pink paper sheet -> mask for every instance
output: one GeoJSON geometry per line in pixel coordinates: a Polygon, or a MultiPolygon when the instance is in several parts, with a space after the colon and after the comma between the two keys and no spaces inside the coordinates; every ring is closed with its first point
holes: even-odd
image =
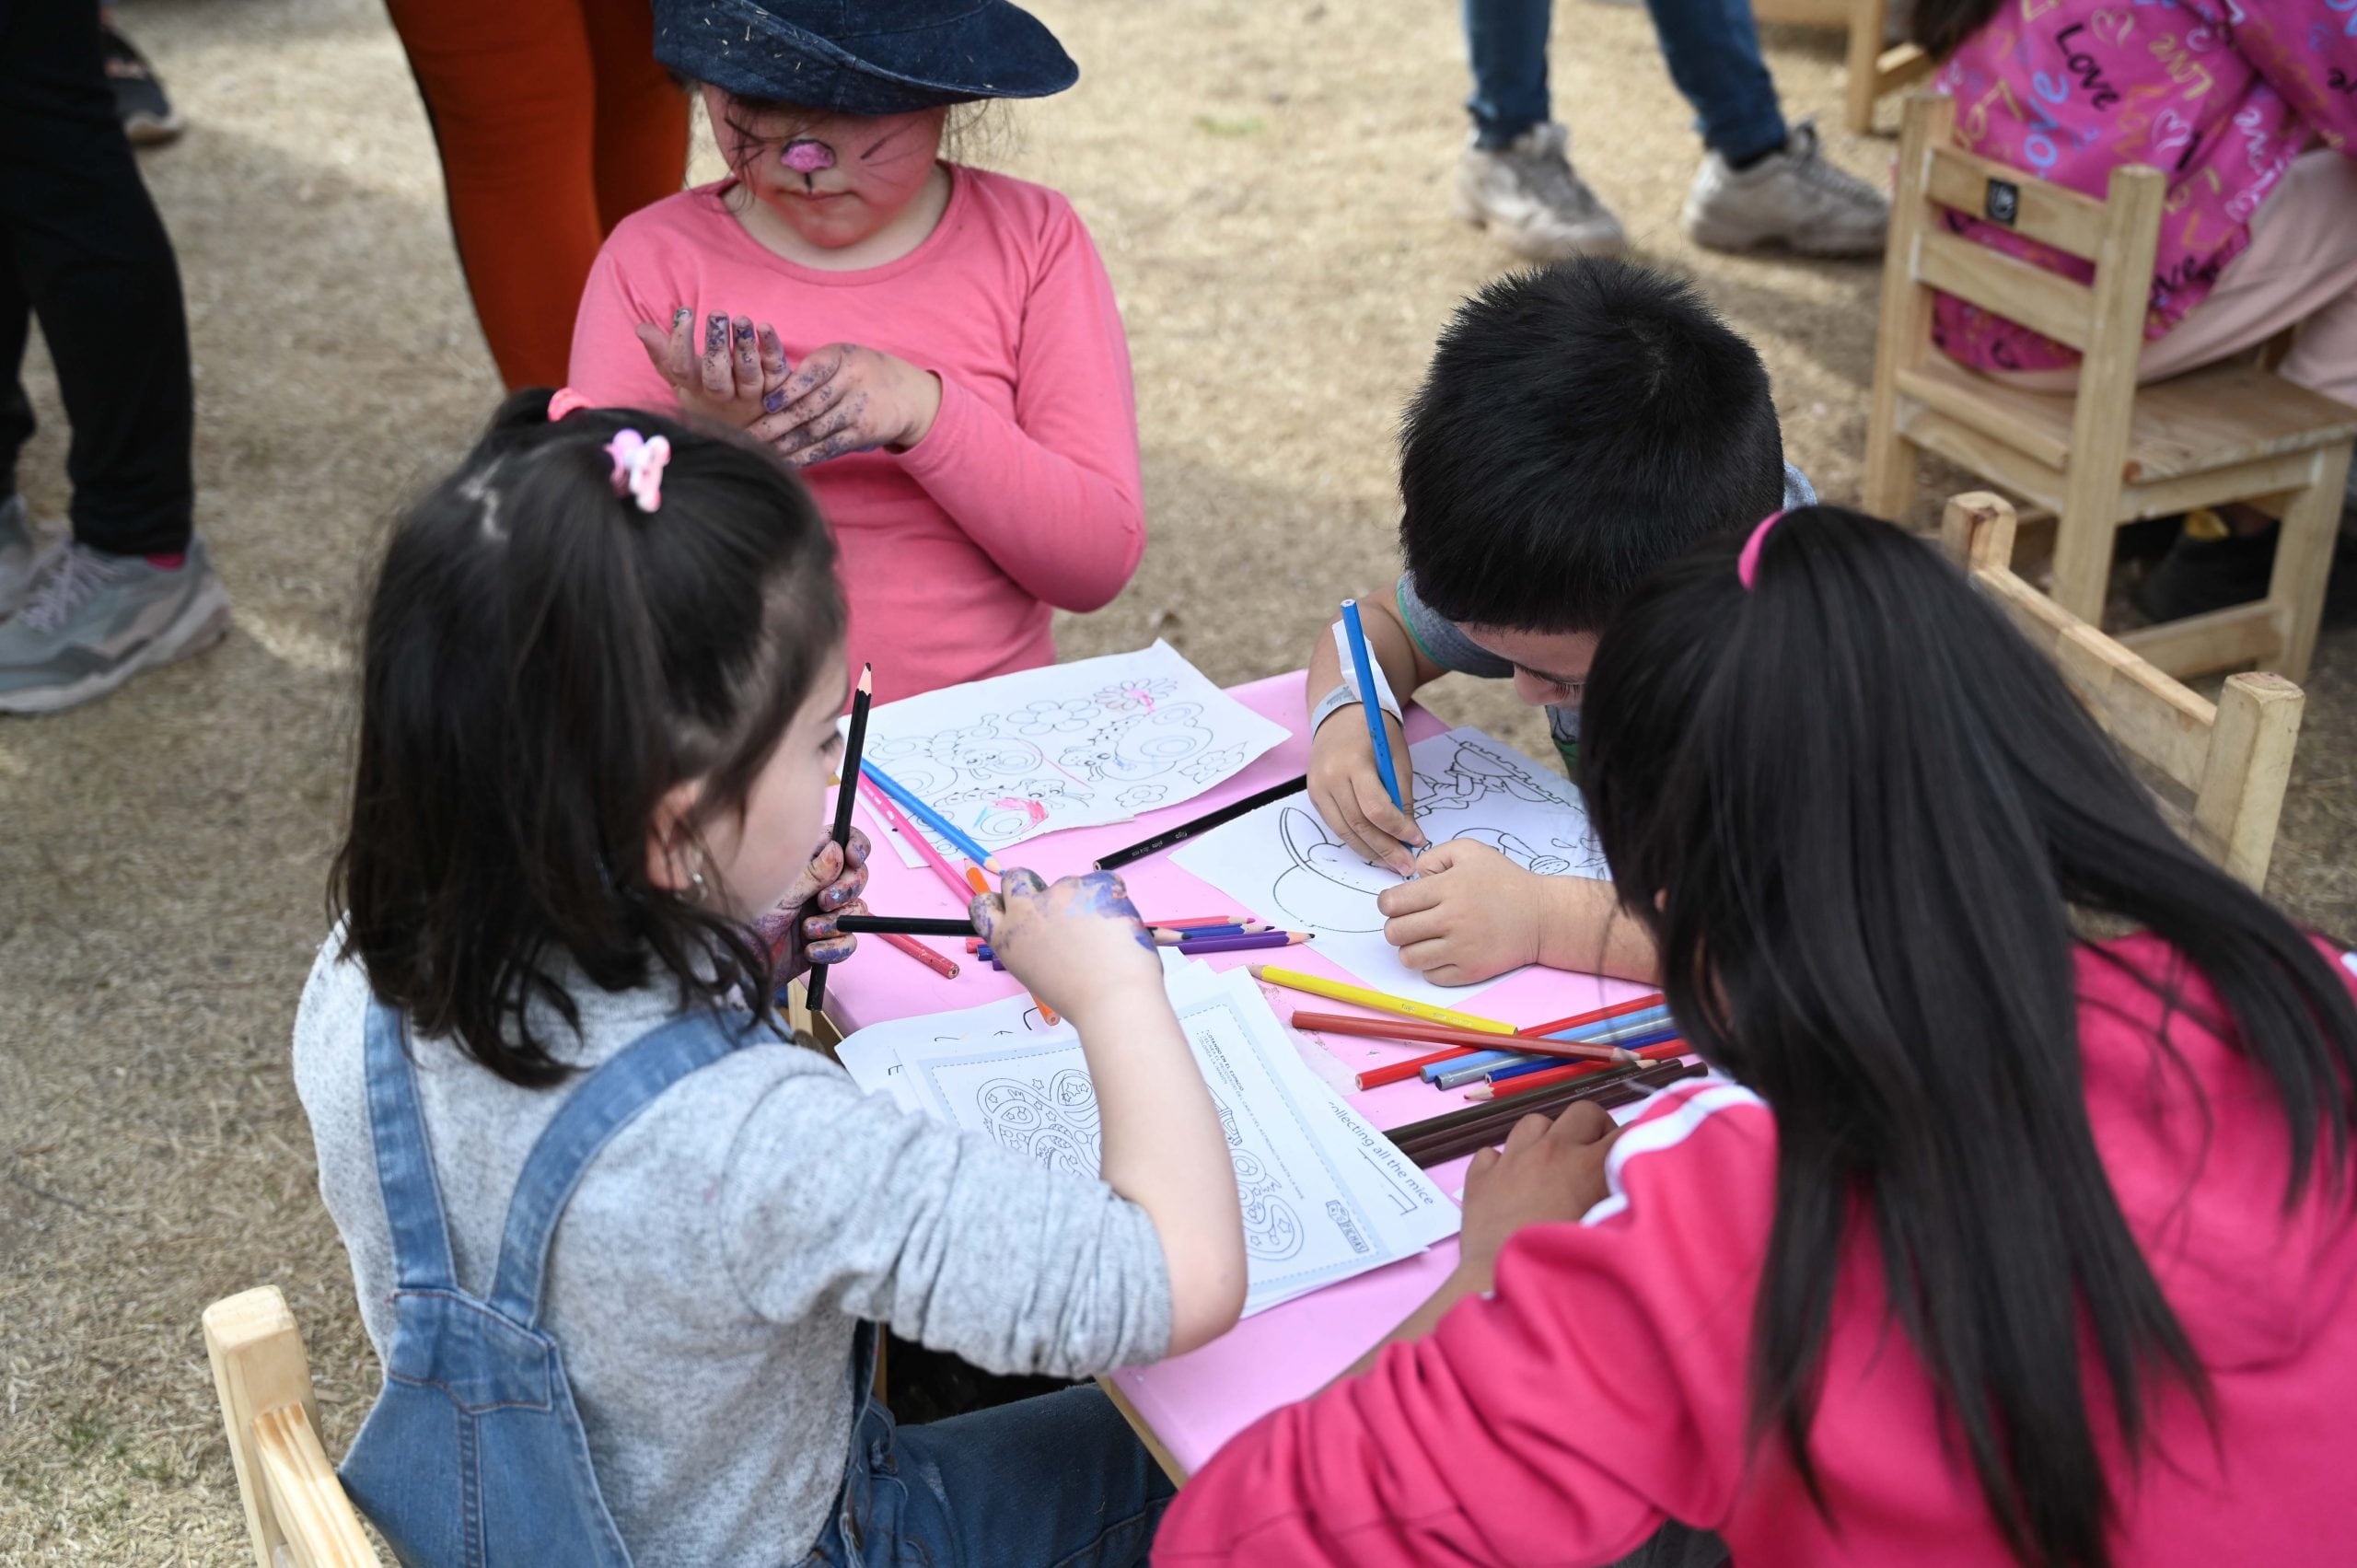
{"type": "MultiPolygon", "coordinates": [[[[1331,1286],[1250,1318],[1213,1344],[1152,1366],[1119,1370],[1111,1378],[1178,1463],[1191,1473],[1233,1434],[1269,1411],[1315,1391],[1390,1330],[1438,1285],[1456,1263],[1453,1240],[1417,1257],[1331,1286]]],[[[1302,674],[1296,671],[1231,689],[1237,700],[1293,730],[1292,738],[1213,792],[1129,823],[1064,831],[1017,846],[1004,858],[1050,878],[1086,870],[1097,857],[1303,772],[1307,758],[1302,674]]],[[[967,956],[958,941],[934,941],[962,966],[958,979],[946,981],[884,943],[867,943],[830,979],[829,1010],[846,1032],[875,1023],[918,1014],[971,1008],[1019,992],[1012,979],[967,956]]],[[[1642,988],[1623,981],[1532,968],[1511,976],[1480,996],[1470,1011],[1523,1026],[1607,1005],[1640,993],[1642,988]]],[[[1167,853],[1122,869],[1133,900],[1147,921],[1222,913],[1258,916],[1170,863],[1167,853]]],[[[961,915],[965,910],[928,871],[905,867],[888,847],[877,844],[866,900],[877,912],[908,916],[961,915]]],[[[1411,1081],[1351,1097],[1376,1126],[1390,1127],[1463,1106],[1462,1097],[1411,1081]]],[[[1428,1047],[1322,1036],[1331,1052],[1353,1071],[1424,1053],[1428,1047]]],[[[1304,947],[1215,955],[1204,960],[1220,970],[1261,961],[1356,980],[1304,947]]],[[[1267,993],[1281,1020],[1297,1009],[1358,1012],[1342,1004],[1271,988],[1267,993]]],[[[1405,730],[1411,744],[1447,728],[1431,713],[1411,706],[1405,730]]],[[[1444,1191],[1457,1193],[1466,1161],[1457,1161],[1431,1172],[1444,1191]]]]}

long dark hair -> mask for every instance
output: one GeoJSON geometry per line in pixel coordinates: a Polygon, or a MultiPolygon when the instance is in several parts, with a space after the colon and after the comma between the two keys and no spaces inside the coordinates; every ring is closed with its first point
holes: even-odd
{"type": "Polygon", "coordinates": [[[528,1021],[536,997],[577,1028],[577,1012],[550,961],[562,951],[599,988],[625,990],[666,971],[690,1002],[720,1003],[737,989],[766,1016],[769,963],[749,928],[648,879],[645,843],[657,802],[678,783],[702,779],[698,822],[736,811],[844,632],[831,541],[805,487],[763,450],[643,411],[583,409],[552,424],[545,389],[511,397],[471,455],[396,525],[370,594],[361,664],[360,724],[348,830],[334,864],[330,898],[344,909],[346,951],[361,959],[376,993],[505,1079],[537,1087],[567,1071],[528,1021]],[[625,427],[671,443],[656,512],[615,494],[606,446],[625,427]]]}
{"type": "Polygon", "coordinates": [[[1943,59],[1985,25],[1995,16],[2002,0],[1914,0],[1908,19],[1909,38],[1934,60],[1943,59]]]}
{"type": "Polygon", "coordinates": [[[2083,1344],[2100,1357],[2119,1429],[2135,1453],[2150,1399],[2171,1378],[2207,1401],[2205,1373],[2121,1214],[2085,1114],[2076,1021],[2074,917],[2116,916],[2154,933],[2211,982],[2226,1016],[2200,1019],[2249,1059],[2283,1109],[2292,1156],[2287,1206],[2309,1191],[2321,1142],[2334,1191],[2346,1179],[2357,1106],[2357,1007],[2322,955],[2283,915],[2181,842],[2047,663],[1927,545],[1855,512],[1818,505],[1789,514],[1767,534],[1751,591],[1739,583],[1732,540],[1664,569],[1627,604],[1604,634],[1583,703],[1582,784],[1623,906],[1655,937],[1674,1016],[1702,1055],[1762,1095],[1779,1121],[1776,1204],[1753,1329],[1752,1436],[1778,1434],[1822,1507],[1807,1449],[1842,1237],[1852,1219],[1874,1225],[1890,1304],[1962,1433],[1989,1508],[2017,1558],[2037,1564],[2105,1564],[2111,1504],[2080,1369],[2083,1344]]]}

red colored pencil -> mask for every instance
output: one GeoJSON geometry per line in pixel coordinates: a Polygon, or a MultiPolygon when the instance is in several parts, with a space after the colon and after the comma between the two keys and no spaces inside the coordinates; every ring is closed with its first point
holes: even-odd
{"type": "MultiPolygon", "coordinates": [[[[1473,1054],[1474,1047],[1446,1049],[1425,1055],[1365,1070],[1356,1075],[1356,1086],[1361,1090],[1416,1078],[1423,1066],[1473,1054]]],[[[1486,1046],[1479,1049],[1496,1049],[1486,1046]]]]}
{"type": "Polygon", "coordinates": [[[1542,1037],[1662,1005],[1666,999],[1662,993],[1655,993],[1586,1013],[1520,1028],[1516,1032],[1525,1037],[1542,1037]]]}
{"type": "Polygon", "coordinates": [[[1476,1050],[1509,1050],[1527,1053],[1577,1057],[1591,1060],[1622,1060],[1611,1044],[1547,1040],[1525,1041],[1519,1037],[1504,1037],[1409,1019],[1376,1018],[1303,1010],[1293,1014],[1293,1027],[1351,1036],[1415,1041],[1476,1050]]]}
{"type": "Polygon", "coordinates": [[[904,936],[895,930],[877,933],[877,939],[899,949],[945,980],[957,980],[958,966],[911,936],[904,936]]]}
{"type": "MultiPolygon", "coordinates": [[[[1463,1097],[1469,1102],[1479,1102],[1526,1093],[1594,1073],[1609,1070],[1611,1063],[1583,1063],[1540,1072],[1531,1073],[1493,1084],[1484,1083],[1472,1086],[1463,1097]]],[[[1689,1049],[1683,1040],[1674,1039],[1635,1050],[1631,1055],[1649,1061],[1665,1061],[1687,1054],[1689,1049]]]]}

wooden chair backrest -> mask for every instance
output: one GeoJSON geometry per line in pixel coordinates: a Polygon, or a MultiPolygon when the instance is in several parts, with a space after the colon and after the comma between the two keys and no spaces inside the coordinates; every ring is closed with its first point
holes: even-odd
{"type": "MultiPolygon", "coordinates": [[[[1906,99],[1890,240],[1914,287],[1947,293],[2083,352],[2071,447],[2073,463],[2085,459],[2115,479],[2125,454],[2165,192],[2165,176],[2141,164],[2113,168],[2102,202],[1964,150],[1956,142],[1957,104],[1945,94],[1919,92],[1906,99]],[[1951,230],[1946,215],[1952,212],[1992,223],[2095,266],[2094,279],[2084,285],[1951,230]]],[[[1915,342],[1896,345],[1901,363],[1913,367],[1938,351],[1930,342],[1931,311],[1922,309],[1915,342]]]]}
{"type": "Polygon", "coordinates": [[[2305,704],[2302,688],[2280,676],[2253,673],[2231,675],[2214,704],[2098,630],[2062,610],[2011,570],[2015,517],[2011,505],[1991,493],[1969,493],[1949,500],[1943,519],[1943,543],[2032,643],[2045,652],[2117,744],[2192,795],[2192,840],[2205,855],[2253,889],[2263,889],[2305,704]]]}
{"type": "Polygon", "coordinates": [[[266,1285],[215,1303],[203,1314],[203,1326],[250,1536],[259,1568],[380,1568],[379,1560],[318,1437],[317,1410],[302,1340],[280,1290],[266,1285]]]}

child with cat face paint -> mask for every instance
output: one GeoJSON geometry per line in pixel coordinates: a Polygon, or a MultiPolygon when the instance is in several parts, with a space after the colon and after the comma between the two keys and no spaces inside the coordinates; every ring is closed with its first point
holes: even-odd
{"type": "Polygon", "coordinates": [[[618,226],[591,273],[576,322],[569,383],[593,405],[668,407],[751,431],[803,470],[836,534],[851,614],[849,658],[876,666],[879,701],[1051,662],[1051,610],[1094,610],[1120,592],[1142,556],[1144,535],[1134,401],[1125,338],[1105,270],[1082,222],[1058,192],[942,158],[943,130],[953,106],[986,99],[1043,96],[1072,85],[1078,71],[1041,24],[1011,5],[907,0],[850,7],[798,0],[657,0],[655,49],[663,64],[697,84],[730,176],[647,207],[618,226]]]}

